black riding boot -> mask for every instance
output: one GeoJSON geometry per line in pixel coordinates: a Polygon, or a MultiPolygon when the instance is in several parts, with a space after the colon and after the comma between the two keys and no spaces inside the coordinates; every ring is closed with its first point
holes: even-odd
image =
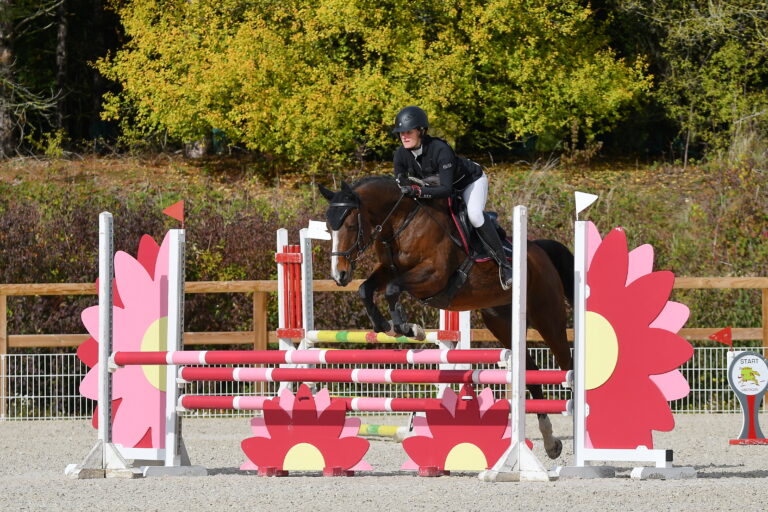
{"type": "Polygon", "coordinates": [[[505,256],[501,240],[495,227],[492,222],[486,221],[482,226],[476,229],[479,235],[481,241],[499,266],[499,274],[501,285],[504,290],[511,288],[513,279],[513,270],[505,256]]]}

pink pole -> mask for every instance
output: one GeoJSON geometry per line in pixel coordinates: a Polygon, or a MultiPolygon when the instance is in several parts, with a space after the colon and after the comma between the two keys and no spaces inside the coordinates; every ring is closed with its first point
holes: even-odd
{"type": "Polygon", "coordinates": [[[507,351],[496,349],[470,350],[451,350],[426,349],[422,350],[306,350],[284,351],[269,350],[261,351],[188,351],[166,352],[115,352],[114,361],[118,366],[181,364],[191,365],[212,364],[283,364],[287,363],[302,364],[438,364],[442,363],[491,364],[505,361],[507,351]]]}
{"type": "MultiPolygon", "coordinates": [[[[275,368],[213,368],[185,367],[181,369],[180,377],[188,381],[236,381],[259,382],[348,382],[371,383],[464,383],[487,384],[507,384],[509,372],[505,370],[468,370],[360,369],[275,368]]],[[[526,371],[526,380],[527,384],[562,384],[566,378],[566,371],[526,371]]]]}

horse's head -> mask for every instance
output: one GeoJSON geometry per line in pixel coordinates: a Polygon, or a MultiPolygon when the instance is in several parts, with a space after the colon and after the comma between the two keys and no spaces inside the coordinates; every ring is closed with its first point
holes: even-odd
{"type": "Polygon", "coordinates": [[[345,181],[340,190],[335,192],[319,184],[319,189],[321,193],[330,204],[326,212],[326,220],[328,227],[332,234],[331,273],[333,279],[340,286],[345,286],[351,281],[356,262],[363,248],[363,234],[362,217],[360,213],[361,202],[359,197],[345,181]]]}
{"type": "Polygon", "coordinates": [[[394,179],[390,177],[375,176],[362,179],[351,186],[343,182],[340,190],[335,192],[320,185],[319,190],[329,203],[326,213],[326,222],[332,234],[331,273],[332,277],[340,286],[344,286],[351,281],[356,262],[361,256],[377,239],[381,233],[382,229],[387,230],[387,226],[384,226],[403,197],[394,179]]]}

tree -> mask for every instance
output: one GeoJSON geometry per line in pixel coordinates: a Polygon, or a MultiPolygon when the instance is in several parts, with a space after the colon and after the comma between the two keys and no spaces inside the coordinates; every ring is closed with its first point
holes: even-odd
{"type": "Polygon", "coordinates": [[[684,166],[692,147],[698,146],[711,156],[728,152],[731,159],[740,160],[753,150],[762,148],[762,159],[768,159],[768,44],[768,4],[763,0],[654,0],[650,1],[618,0],[614,8],[627,22],[647,26],[647,33],[657,34],[658,38],[648,47],[654,51],[650,58],[656,77],[655,99],[663,105],[669,118],[676,121],[680,133],[684,166]]]}
{"type": "Polygon", "coordinates": [[[398,109],[417,102],[429,112],[438,133],[484,146],[535,133],[561,138],[576,124],[589,137],[607,128],[620,116],[621,109],[636,99],[648,86],[641,61],[628,63],[616,57],[590,18],[592,12],[577,1],[471,0],[404,2],[363,0],[262,1],[226,0],[215,2],[139,0],[125,4],[118,10],[129,41],[120,51],[98,63],[100,71],[123,86],[121,93],[108,96],[104,114],[125,122],[125,129],[139,135],[163,131],[182,141],[197,140],[215,128],[223,130],[230,141],[295,162],[313,165],[346,158],[356,152],[379,151],[391,144],[386,130],[398,109]]]}

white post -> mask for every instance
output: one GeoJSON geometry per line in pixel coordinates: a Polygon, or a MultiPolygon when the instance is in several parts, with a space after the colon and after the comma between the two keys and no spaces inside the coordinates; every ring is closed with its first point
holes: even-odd
{"type": "Polygon", "coordinates": [[[584,453],[587,409],[585,382],[586,356],[586,309],[587,287],[587,244],[586,221],[575,221],[574,263],[574,368],[573,409],[574,465],[580,467],[585,465],[584,453]]]}
{"type": "Polygon", "coordinates": [[[527,207],[519,205],[515,207],[513,215],[513,269],[511,334],[512,338],[511,355],[508,361],[511,386],[511,434],[510,447],[491,469],[480,473],[479,478],[484,481],[548,481],[549,477],[547,471],[526,444],[525,440],[526,348],[527,264],[527,207]]]}
{"type": "MultiPolygon", "coordinates": [[[[285,274],[285,264],[277,261],[277,282],[278,304],[278,328],[286,328],[285,318],[287,307],[287,302],[288,298],[285,295],[284,288],[286,280],[285,274]]],[[[283,253],[285,246],[288,245],[288,233],[286,229],[282,228],[277,230],[276,241],[277,254],[283,253]]],[[[278,342],[279,346],[279,350],[286,350],[293,349],[293,343],[290,339],[279,338],[278,342]]]]}
{"type": "Polygon", "coordinates": [[[99,309],[99,342],[97,379],[98,383],[98,424],[97,441],[81,464],[70,464],[65,469],[65,475],[78,479],[101,478],[106,476],[134,478],[137,474],[122,456],[112,441],[112,376],[110,372],[109,363],[112,349],[113,329],[113,279],[114,275],[113,244],[113,216],[107,212],[102,212],[99,216],[99,285],[98,289],[99,309]]]}
{"type": "MultiPolygon", "coordinates": [[[[439,317],[438,330],[447,330],[448,326],[447,317],[450,312],[442,309],[439,312],[439,317]]],[[[439,339],[435,341],[438,348],[444,350],[448,350],[456,348],[456,342],[439,339]]],[[[440,383],[435,386],[438,388],[437,397],[442,398],[446,388],[450,387],[450,385],[445,383],[440,383]]],[[[446,363],[442,363],[437,367],[442,370],[449,370],[458,369],[456,364],[446,363]]],[[[415,416],[422,416],[424,415],[416,412],[415,416]]]]}
{"type": "Polygon", "coordinates": [[[510,368],[512,389],[511,390],[511,415],[512,427],[511,440],[514,458],[519,461],[521,447],[525,445],[525,404],[526,392],[525,373],[526,327],[527,263],[527,211],[524,206],[516,206],[514,210],[513,225],[513,272],[511,334],[512,341],[511,348],[512,363],[510,368]]]}
{"type": "MultiPolygon", "coordinates": [[[[183,346],[184,316],[184,288],[185,264],[184,260],[185,238],[185,230],[173,229],[170,233],[168,294],[167,351],[180,351],[183,346]]],[[[165,467],[181,466],[179,445],[181,436],[181,427],[176,409],[178,397],[178,386],[177,381],[178,365],[167,365],[166,370],[166,402],[165,406],[166,426],[165,467]]]]}
{"type": "MultiPolygon", "coordinates": [[[[459,314],[459,321],[460,339],[456,347],[458,349],[466,350],[471,348],[471,311],[461,311],[459,314]]],[[[467,369],[470,367],[467,364],[467,369]]]]}
{"type": "MultiPolygon", "coordinates": [[[[206,476],[208,471],[204,466],[191,466],[182,435],[182,423],[178,406],[179,396],[178,365],[166,365],[166,376],[165,415],[166,421],[164,466],[143,466],[144,477],[163,476],[206,476]]],[[[171,229],[169,233],[169,257],[168,276],[167,341],[166,350],[170,352],[183,349],[184,320],[185,252],[185,229],[171,229]]]]}
{"type": "MultiPolygon", "coordinates": [[[[98,290],[99,310],[99,361],[98,384],[98,439],[104,444],[112,442],[111,428],[112,416],[112,385],[108,364],[112,349],[113,315],[113,279],[114,275],[113,248],[113,217],[111,213],[103,212],[99,215],[99,286],[98,290]]],[[[106,469],[108,460],[103,460],[106,469]]]]}
{"type": "MultiPolygon", "coordinates": [[[[302,322],[305,333],[310,330],[314,330],[314,318],[313,281],[312,242],[308,228],[302,228],[299,233],[300,250],[302,255],[301,272],[301,278],[302,322]]],[[[307,346],[301,348],[311,348],[311,342],[305,338],[302,342],[307,346]]]]}

